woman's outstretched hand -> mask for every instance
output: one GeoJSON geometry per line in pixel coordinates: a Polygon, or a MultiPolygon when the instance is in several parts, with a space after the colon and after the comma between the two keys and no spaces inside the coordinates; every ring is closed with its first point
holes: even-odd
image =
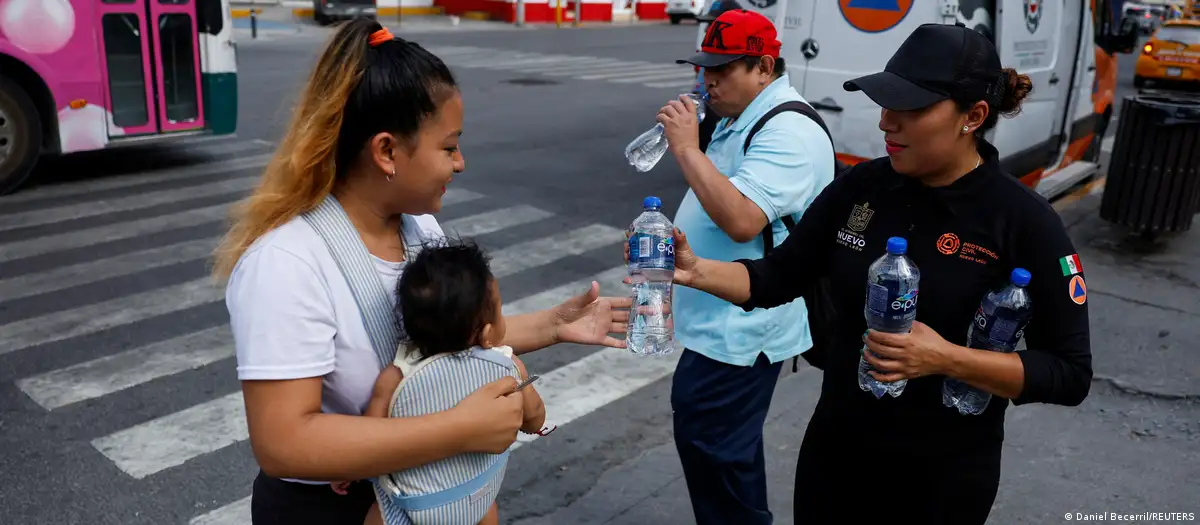
{"type": "MultiPolygon", "coordinates": [[[[689,287],[694,280],[694,272],[698,259],[690,248],[685,234],[676,227],[673,233],[675,267],[673,281],[677,284],[689,287]]],[[[629,244],[627,241],[624,246],[624,261],[628,265],[630,254],[629,244]]],[[[623,282],[627,284],[632,284],[628,276],[623,282]]],[[[630,232],[626,230],[626,238],[630,238],[630,232]]]]}
{"type": "Polygon", "coordinates": [[[625,334],[629,318],[629,311],[632,301],[630,297],[599,297],[599,283],[593,281],[590,288],[584,293],[568,300],[554,309],[555,341],[591,345],[599,345],[615,348],[626,348],[626,342],[608,335],[614,333],[625,334]]]}
{"type": "Polygon", "coordinates": [[[518,384],[514,378],[506,377],[481,387],[456,405],[453,409],[464,426],[472,430],[466,444],[468,451],[498,454],[508,449],[517,438],[517,433],[523,423],[523,398],[521,392],[512,392],[518,384]]]}

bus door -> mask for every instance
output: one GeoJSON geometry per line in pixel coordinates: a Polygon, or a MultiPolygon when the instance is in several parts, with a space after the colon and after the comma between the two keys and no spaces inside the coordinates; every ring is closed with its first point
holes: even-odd
{"type": "Polygon", "coordinates": [[[122,131],[109,129],[110,136],[125,136],[197,130],[204,128],[202,93],[200,81],[200,53],[197,43],[196,0],[99,0],[99,12],[101,33],[101,61],[106,75],[107,93],[112,123],[122,131]]]}

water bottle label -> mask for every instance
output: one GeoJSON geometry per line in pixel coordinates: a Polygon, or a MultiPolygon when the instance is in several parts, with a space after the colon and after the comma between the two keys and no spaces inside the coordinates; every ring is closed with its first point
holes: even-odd
{"type": "Polygon", "coordinates": [[[644,233],[636,233],[629,238],[630,256],[630,262],[635,264],[641,268],[655,269],[674,270],[674,251],[673,236],[660,236],[644,233]]]}
{"type": "Polygon", "coordinates": [[[915,319],[918,297],[918,289],[912,289],[900,294],[898,283],[886,286],[875,283],[868,283],[868,292],[867,305],[872,315],[887,322],[911,321],[915,319]]]}
{"type": "Polygon", "coordinates": [[[1008,348],[1014,346],[1019,342],[1028,323],[1029,317],[1009,308],[997,307],[990,318],[985,313],[981,306],[976,312],[974,321],[975,325],[976,340],[970,346],[978,348],[985,345],[992,348],[1008,348]]]}

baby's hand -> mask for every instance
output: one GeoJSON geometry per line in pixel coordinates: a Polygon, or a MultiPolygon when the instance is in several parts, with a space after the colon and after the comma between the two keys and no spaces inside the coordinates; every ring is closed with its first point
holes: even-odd
{"type": "Polygon", "coordinates": [[[352,482],[348,481],[340,481],[338,482],[332,482],[330,485],[334,492],[340,495],[348,495],[348,489],[352,482]]]}

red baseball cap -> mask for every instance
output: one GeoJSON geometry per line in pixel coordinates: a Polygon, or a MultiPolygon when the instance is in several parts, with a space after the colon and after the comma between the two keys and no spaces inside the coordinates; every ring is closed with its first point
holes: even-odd
{"type": "Polygon", "coordinates": [[[685,63],[700,67],[710,68],[727,64],[743,57],[752,56],[758,57],[763,56],[779,57],[781,46],[775,26],[769,19],[759,13],[742,9],[728,10],[712,21],[706,31],[700,52],[689,58],[675,61],[679,64],[685,63]]]}

